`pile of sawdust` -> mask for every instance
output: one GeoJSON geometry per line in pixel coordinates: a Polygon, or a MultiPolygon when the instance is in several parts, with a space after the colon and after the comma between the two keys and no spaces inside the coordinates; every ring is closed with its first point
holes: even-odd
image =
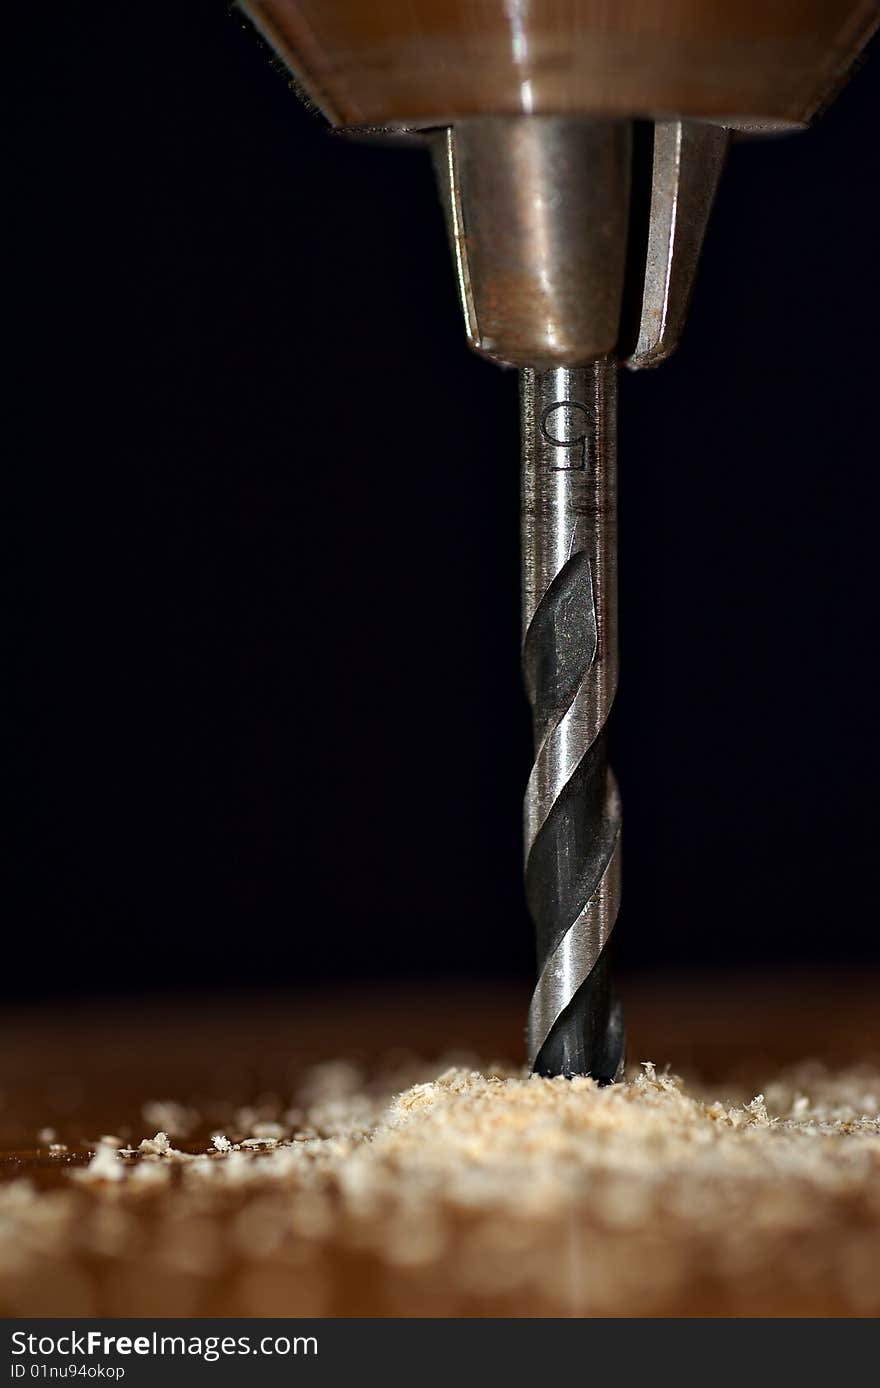
{"type": "MultiPolygon", "coordinates": [[[[22,1180],[0,1189],[0,1308],[9,1314],[461,1315],[880,1314],[880,1073],[868,1068],[833,1074],[811,1066],[780,1076],[748,1102],[718,1099],[646,1065],[627,1083],[600,1090],[590,1079],[552,1080],[451,1068],[392,1097],[388,1075],[369,1083],[349,1065],[315,1070],[294,1105],[237,1114],[236,1125],[197,1149],[177,1145],[164,1130],[130,1148],[102,1140],[85,1166],[72,1166],[62,1187],[43,1192],[22,1180]]],[[[179,1121],[182,1132],[197,1130],[199,1114],[179,1104],[163,1103],[145,1111],[179,1121]]]]}

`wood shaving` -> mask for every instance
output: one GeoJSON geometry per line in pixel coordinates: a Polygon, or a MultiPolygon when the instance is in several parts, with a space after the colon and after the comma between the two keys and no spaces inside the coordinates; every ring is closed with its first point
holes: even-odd
{"type": "Polygon", "coordinates": [[[7,1314],[106,1314],[421,1315],[878,1315],[880,1304],[880,1072],[866,1067],[833,1073],[813,1065],[768,1078],[760,1095],[714,1095],[644,1063],[626,1083],[601,1089],[591,1079],[547,1080],[510,1071],[452,1067],[393,1092],[401,1073],[367,1079],[347,1063],[314,1069],[290,1108],[277,1099],[279,1111],[298,1115],[294,1134],[254,1106],[244,1127],[260,1130],[238,1144],[219,1132],[199,1151],[174,1147],[164,1129],[128,1149],[99,1144],[87,1166],[67,1171],[65,1185],[45,1193],[20,1180],[0,1188],[0,1309],[7,1314]],[[70,1288],[53,1275],[51,1302],[41,1290],[40,1270],[59,1260],[71,1269],[70,1288]]]}
{"type": "Polygon", "coordinates": [[[95,1150],[87,1166],[74,1169],[71,1173],[72,1178],[83,1182],[106,1181],[115,1182],[124,1179],[125,1169],[113,1141],[102,1139],[95,1150]]]}
{"type": "MultiPolygon", "coordinates": [[[[172,1150],[169,1138],[166,1132],[160,1131],[152,1138],[144,1138],[139,1145],[139,1151],[143,1154],[149,1156],[167,1156],[171,1154],[172,1150]]],[[[126,1149],[125,1154],[129,1154],[130,1149],[126,1149]]]]}

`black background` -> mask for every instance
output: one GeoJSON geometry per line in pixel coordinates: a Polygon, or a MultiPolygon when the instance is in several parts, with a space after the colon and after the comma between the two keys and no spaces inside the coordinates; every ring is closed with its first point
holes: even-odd
{"type": "MultiPolygon", "coordinates": [[[[5,197],[14,239],[3,268],[14,307],[7,335],[6,590],[5,794],[10,830],[3,858],[3,990],[6,994],[399,975],[528,975],[533,952],[520,881],[520,802],[530,760],[528,713],[519,680],[517,380],[467,353],[431,171],[423,154],[335,140],[297,102],[251,31],[218,0],[22,8],[12,79],[16,103],[5,197]]],[[[626,807],[626,882],[617,956],[625,967],[876,960],[878,479],[876,446],[880,55],[875,55],[811,133],[736,148],[724,179],[685,341],[672,363],[621,382],[622,674],[612,742],[626,807]]]]}

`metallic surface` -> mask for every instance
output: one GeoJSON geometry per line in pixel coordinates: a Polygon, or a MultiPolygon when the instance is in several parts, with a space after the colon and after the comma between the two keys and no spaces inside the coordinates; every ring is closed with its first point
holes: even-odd
{"type": "Polygon", "coordinates": [[[535,117],[462,121],[436,141],[435,160],[448,222],[461,301],[471,346],[478,352],[506,364],[544,368],[554,365],[587,363],[613,351],[618,335],[626,256],[632,131],[629,123],[535,117]]]}
{"type": "Polygon", "coordinates": [[[716,126],[682,121],[663,121],[654,127],[652,180],[646,264],[637,345],[625,364],[633,369],[657,365],[676,348],[688,310],[706,228],[725,161],[729,140],[728,131],[716,126]]]}
{"type": "Polygon", "coordinates": [[[523,672],[533,715],[535,756],[525,798],[524,835],[526,892],[538,939],[539,976],[529,1012],[529,1049],[532,1066],[543,1073],[590,1073],[603,1080],[614,1079],[623,1063],[623,1027],[607,981],[607,945],[617,914],[620,890],[620,805],[615,781],[607,767],[603,733],[617,685],[616,498],[616,366],[607,359],[586,368],[521,373],[523,672]],[[577,1001],[592,986],[589,1025],[577,1001]]]}
{"type": "Polygon", "coordinates": [[[879,20],[876,0],[614,0],[417,0],[239,0],[244,9],[332,124],[348,126],[445,126],[471,115],[529,115],[712,119],[740,128],[772,128],[803,124],[832,97],[879,20]]]}
{"type": "Polygon", "coordinates": [[[620,800],[606,761],[603,735],[617,680],[615,541],[615,355],[634,368],[656,364],[673,350],[681,330],[728,139],[727,129],[797,129],[833,96],[880,19],[880,0],[618,0],[545,0],[372,0],[239,0],[264,36],[289,67],[300,90],[339,128],[418,132],[433,143],[469,339],[478,353],[522,368],[524,671],[534,718],[535,757],[525,802],[525,888],[536,931],[540,972],[529,1015],[530,1059],[538,1072],[614,1079],[622,1068],[624,1041],[620,1011],[610,987],[609,947],[620,894],[620,800]],[[643,178],[638,149],[652,124],[652,165],[643,178]]]}

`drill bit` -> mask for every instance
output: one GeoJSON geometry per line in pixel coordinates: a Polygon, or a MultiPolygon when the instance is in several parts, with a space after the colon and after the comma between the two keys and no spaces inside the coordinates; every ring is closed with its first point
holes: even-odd
{"type": "Polygon", "coordinates": [[[604,733],[617,682],[616,543],[616,366],[608,357],[588,367],[521,372],[523,672],[533,716],[535,757],[525,796],[524,821],[526,894],[536,933],[540,972],[528,1015],[529,1063],[540,1074],[590,1074],[603,1083],[620,1077],[625,1059],[622,1014],[609,979],[609,940],[617,914],[620,894],[620,804],[616,784],[608,767],[604,733]]]}

